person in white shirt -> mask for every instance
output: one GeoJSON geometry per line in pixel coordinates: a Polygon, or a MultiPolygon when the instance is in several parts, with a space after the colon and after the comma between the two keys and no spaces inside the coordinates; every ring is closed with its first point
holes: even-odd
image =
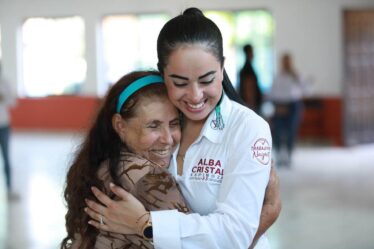
{"type": "Polygon", "coordinates": [[[294,67],[291,55],[289,53],[285,53],[281,56],[280,71],[274,79],[272,87],[269,93],[268,98],[273,104],[275,108],[275,112],[271,119],[273,135],[273,141],[275,152],[276,150],[277,165],[289,167],[291,166],[291,159],[295,144],[303,110],[303,97],[308,91],[308,84],[303,80],[300,77],[297,73],[294,67]]]}
{"type": "Polygon", "coordinates": [[[263,233],[278,217],[280,210],[280,201],[277,197],[266,215],[261,212],[264,202],[265,190],[270,179],[272,140],[269,126],[263,119],[250,109],[234,101],[238,101],[236,93],[230,82],[224,69],[224,60],[221,34],[217,26],[209,19],[205,17],[199,9],[189,8],[182,14],[168,21],[159,34],[157,45],[159,62],[158,68],[165,81],[170,101],[183,113],[182,132],[182,139],[176,151],[172,156],[169,170],[175,177],[187,202],[195,213],[185,214],[174,210],[152,211],[142,230],[138,230],[137,220],[147,213],[143,205],[132,195],[120,188],[112,185],[111,190],[122,199],[116,202],[93,186],[93,191],[101,204],[88,199],[86,211],[92,219],[89,223],[102,230],[126,234],[139,234],[152,240],[155,248],[208,248],[212,249],[219,248],[270,248],[267,239],[263,233]],[[260,217],[265,220],[266,227],[259,228],[260,217]]]}
{"type": "Polygon", "coordinates": [[[2,73],[1,62],[0,65],[0,143],[3,161],[5,176],[6,180],[6,184],[8,195],[8,199],[14,199],[18,198],[13,189],[11,169],[11,165],[9,155],[9,143],[11,131],[9,108],[15,105],[16,101],[16,97],[12,90],[9,82],[3,77],[2,73]]]}

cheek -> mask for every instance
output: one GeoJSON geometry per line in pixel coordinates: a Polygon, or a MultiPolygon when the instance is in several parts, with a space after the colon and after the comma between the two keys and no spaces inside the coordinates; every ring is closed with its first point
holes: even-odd
{"type": "Polygon", "coordinates": [[[174,101],[178,100],[183,93],[182,93],[180,89],[176,88],[172,83],[170,83],[166,84],[166,85],[168,96],[172,103],[174,104],[173,100],[174,101]]]}
{"type": "Polygon", "coordinates": [[[146,150],[152,147],[153,144],[157,141],[158,137],[159,136],[153,133],[145,133],[147,134],[142,134],[142,136],[140,136],[138,142],[140,146],[143,150],[146,150]]]}
{"type": "Polygon", "coordinates": [[[175,130],[177,131],[174,131],[172,135],[173,139],[176,144],[180,143],[181,137],[181,131],[179,130],[175,130]]]}
{"type": "Polygon", "coordinates": [[[221,94],[223,90],[222,81],[218,81],[213,85],[211,86],[210,91],[211,95],[220,98],[221,94]]]}

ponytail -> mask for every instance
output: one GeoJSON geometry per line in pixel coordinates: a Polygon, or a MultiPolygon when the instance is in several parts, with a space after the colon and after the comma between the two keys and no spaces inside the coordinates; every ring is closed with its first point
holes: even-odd
{"type": "Polygon", "coordinates": [[[227,74],[225,69],[224,68],[223,75],[223,81],[222,83],[224,91],[229,98],[234,101],[240,104],[245,105],[244,101],[242,99],[235,89],[234,88],[227,74]]]}

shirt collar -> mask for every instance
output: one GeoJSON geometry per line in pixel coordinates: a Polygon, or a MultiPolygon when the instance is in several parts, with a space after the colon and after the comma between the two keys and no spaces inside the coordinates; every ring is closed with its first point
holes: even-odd
{"type": "Polygon", "coordinates": [[[216,127],[215,127],[214,123],[216,116],[215,108],[212,112],[211,112],[208,118],[205,122],[199,137],[197,140],[200,140],[203,136],[207,138],[209,140],[214,143],[221,143],[223,139],[223,138],[222,134],[226,131],[224,130],[227,129],[228,119],[232,108],[232,104],[230,99],[223,93],[223,97],[220,105],[222,118],[223,118],[224,128],[221,130],[216,127]]]}

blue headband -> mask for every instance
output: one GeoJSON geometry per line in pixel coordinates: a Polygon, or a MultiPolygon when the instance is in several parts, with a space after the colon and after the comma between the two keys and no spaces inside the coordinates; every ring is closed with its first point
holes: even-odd
{"type": "Polygon", "coordinates": [[[158,75],[147,75],[147,76],[139,78],[133,82],[127,87],[122,91],[119,97],[117,105],[117,110],[116,108],[117,113],[120,113],[122,107],[126,100],[133,94],[140,89],[146,86],[157,83],[164,83],[164,81],[162,77],[158,75]]]}

